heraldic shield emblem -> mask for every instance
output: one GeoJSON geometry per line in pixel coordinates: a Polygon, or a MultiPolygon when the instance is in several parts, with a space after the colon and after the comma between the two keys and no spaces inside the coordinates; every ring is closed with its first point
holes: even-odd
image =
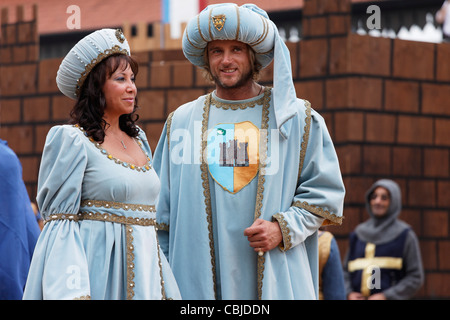
{"type": "Polygon", "coordinates": [[[212,128],[208,133],[207,156],[209,170],[212,177],[223,189],[233,194],[238,192],[252,181],[258,172],[259,164],[259,143],[260,135],[259,128],[249,121],[238,123],[227,123],[219,124],[212,128]]]}

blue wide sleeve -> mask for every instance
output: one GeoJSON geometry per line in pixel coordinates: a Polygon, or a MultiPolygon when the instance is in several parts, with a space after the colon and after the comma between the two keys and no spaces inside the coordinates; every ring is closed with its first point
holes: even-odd
{"type": "MultiPolygon", "coordinates": [[[[161,188],[157,204],[156,205],[156,217],[158,225],[158,237],[160,246],[169,261],[169,234],[168,229],[170,217],[170,192],[169,159],[169,139],[167,139],[167,121],[162,131],[160,139],[156,148],[153,160],[153,166],[161,182],[161,188]]],[[[171,114],[168,119],[169,124],[173,114],[171,114]]]]}
{"type": "Polygon", "coordinates": [[[342,219],[345,190],[335,149],[323,118],[311,108],[310,127],[306,126],[300,158],[300,169],[297,187],[292,204],[286,211],[275,214],[274,218],[278,221],[283,232],[282,250],[287,250],[303,242],[322,225],[341,224],[342,219]]]}
{"type": "Polygon", "coordinates": [[[88,269],[86,257],[76,216],[80,205],[82,185],[84,174],[87,164],[87,153],[80,132],[74,127],[66,125],[53,127],[48,133],[44,149],[39,172],[37,202],[43,217],[47,221],[36,245],[24,294],[24,299],[77,299],[90,297],[88,269]]]}

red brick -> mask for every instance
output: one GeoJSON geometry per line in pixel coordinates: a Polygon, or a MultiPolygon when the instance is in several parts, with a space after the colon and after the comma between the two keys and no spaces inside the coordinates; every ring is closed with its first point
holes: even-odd
{"type": "Polygon", "coordinates": [[[152,62],[150,68],[150,87],[155,88],[157,88],[170,87],[171,83],[171,65],[166,62],[163,61],[159,62],[152,62]]]}
{"type": "Polygon", "coordinates": [[[32,137],[33,135],[33,131],[32,126],[19,125],[21,126],[4,127],[4,126],[0,127],[0,137],[4,140],[8,141],[8,144],[13,151],[19,156],[24,153],[31,153],[33,150],[33,141],[32,137]]]}
{"type": "Polygon", "coordinates": [[[328,66],[327,56],[328,46],[327,39],[313,39],[309,40],[302,40],[300,43],[300,77],[316,77],[325,75],[327,72],[327,64],[328,66]]]}
{"type": "Polygon", "coordinates": [[[25,65],[0,66],[0,72],[2,75],[2,81],[0,81],[0,89],[2,96],[15,95],[22,95],[36,93],[36,78],[37,66],[34,64],[23,64],[25,65]]]}
{"type": "Polygon", "coordinates": [[[450,271],[450,255],[448,254],[450,251],[450,241],[439,241],[438,244],[439,252],[438,257],[439,255],[439,269],[441,270],[445,270],[450,271]]]}
{"type": "MultiPolygon", "coordinates": [[[[408,189],[407,204],[410,206],[415,206],[434,207],[436,204],[436,185],[434,181],[427,180],[411,179],[408,183],[408,189]]],[[[424,220],[428,220],[428,217],[425,217],[424,220]]]]}
{"type": "Polygon", "coordinates": [[[324,89],[323,80],[317,81],[309,81],[295,82],[294,84],[297,96],[302,99],[308,100],[312,105],[315,110],[320,110],[324,108],[323,101],[323,93],[324,89]]]}
{"type": "Polygon", "coordinates": [[[363,173],[367,175],[380,175],[389,176],[391,172],[391,148],[384,146],[363,146],[363,173]]]}
{"type": "Polygon", "coordinates": [[[449,157],[450,157],[448,149],[444,149],[426,148],[424,151],[424,177],[440,177],[442,178],[449,177],[450,169],[449,157]]]}
{"type": "Polygon", "coordinates": [[[432,80],[434,77],[434,52],[435,44],[431,43],[411,41],[397,39],[393,39],[394,44],[393,73],[394,77],[417,79],[432,80]]]}
{"type": "Polygon", "coordinates": [[[426,293],[427,298],[432,299],[444,298],[448,299],[450,296],[450,273],[433,272],[426,274],[425,284],[426,288],[425,295],[426,293]]]}
{"type": "Polygon", "coordinates": [[[449,140],[450,134],[450,120],[448,119],[436,119],[435,126],[435,145],[440,146],[450,146],[450,138],[449,140]]]}
{"type": "Polygon", "coordinates": [[[328,16],[328,34],[332,35],[349,33],[351,29],[351,19],[350,15],[335,15],[333,14],[328,16]]]}
{"type": "Polygon", "coordinates": [[[305,16],[303,21],[302,24],[303,37],[323,36],[328,33],[327,26],[327,17],[323,16],[315,16],[311,17],[305,16]]]}
{"type": "Polygon", "coordinates": [[[391,40],[386,38],[377,38],[369,36],[365,36],[354,34],[350,34],[348,37],[348,73],[354,73],[367,74],[371,75],[388,76],[390,75],[390,56],[391,40]]]}
{"type": "Polygon", "coordinates": [[[422,112],[425,114],[446,115],[450,115],[450,110],[448,107],[449,103],[448,102],[450,95],[450,85],[432,84],[428,84],[424,83],[422,86],[422,112]]]}
{"type": "Polygon", "coordinates": [[[436,80],[441,81],[450,81],[450,43],[442,43],[437,46],[437,71],[436,80]]]}
{"type": "Polygon", "coordinates": [[[138,103],[139,109],[137,113],[139,114],[141,120],[145,120],[156,119],[161,121],[165,119],[165,94],[163,90],[141,90],[138,94],[138,103]]]}
{"type": "Polygon", "coordinates": [[[28,46],[22,45],[24,46],[13,46],[12,49],[12,62],[17,63],[22,63],[27,61],[28,51],[28,46]]]}
{"type": "Polygon", "coordinates": [[[33,98],[25,98],[23,101],[23,118],[25,122],[40,121],[44,121],[49,119],[49,97],[35,97],[33,98]]]}
{"type": "Polygon", "coordinates": [[[397,143],[418,144],[431,144],[433,141],[433,120],[428,118],[423,118],[415,116],[399,116],[398,121],[398,132],[397,143]]]}
{"type": "Polygon", "coordinates": [[[57,88],[56,81],[57,72],[61,63],[62,58],[51,59],[41,60],[39,63],[39,92],[44,93],[59,92],[59,89],[57,88]]]}
{"type": "Polygon", "coordinates": [[[361,146],[352,144],[353,145],[337,146],[336,149],[340,165],[341,172],[343,175],[350,174],[357,174],[361,173],[362,156],[361,151],[361,146]]]}
{"type": "Polygon", "coordinates": [[[35,136],[36,144],[34,145],[34,149],[33,151],[37,153],[42,153],[45,143],[46,137],[50,129],[53,125],[49,124],[44,124],[46,125],[36,125],[35,132],[35,136]]]}
{"type": "Polygon", "coordinates": [[[148,71],[149,67],[146,65],[139,65],[139,70],[138,74],[136,78],[136,86],[138,90],[138,93],[141,89],[149,87],[148,86],[148,81],[149,83],[148,75],[148,71]]]}
{"type": "Polygon", "coordinates": [[[342,78],[327,80],[326,86],[327,108],[348,108],[369,109],[380,110],[382,105],[382,82],[380,79],[352,77],[353,78],[342,78]]]}
{"type": "Polygon", "coordinates": [[[424,232],[424,236],[435,237],[448,237],[449,233],[449,215],[448,211],[444,210],[428,210],[424,212],[424,220],[423,224],[424,232]]]}
{"type": "Polygon", "coordinates": [[[20,122],[21,118],[21,110],[20,105],[21,103],[19,99],[8,99],[6,100],[0,100],[0,125],[3,124],[15,122],[20,122]]]}
{"type": "Polygon", "coordinates": [[[422,234],[422,227],[421,210],[417,209],[402,209],[401,213],[399,218],[411,226],[412,230],[416,233],[416,235],[420,237],[422,234]]]}
{"type": "Polygon", "coordinates": [[[56,120],[65,122],[70,119],[70,112],[75,104],[75,100],[73,100],[61,94],[60,95],[54,96],[52,98],[52,120],[56,120]]]}
{"type": "Polygon", "coordinates": [[[367,141],[372,142],[377,142],[392,143],[395,141],[396,123],[396,115],[375,114],[369,113],[366,116],[366,124],[365,128],[366,136],[367,141]]]}
{"type": "Polygon", "coordinates": [[[363,141],[364,137],[363,121],[364,113],[356,112],[340,112],[336,113],[334,118],[335,120],[334,126],[335,142],[352,142],[363,141]]]}
{"type": "Polygon", "coordinates": [[[31,182],[37,182],[38,178],[39,165],[40,161],[40,157],[33,156],[35,157],[23,157],[20,159],[21,161],[23,172],[23,178],[24,182],[28,183],[31,182]]]}
{"type": "Polygon", "coordinates": [[[433,240],[421,240],[420,242],[420,246],[423,266],[425,270],[433,270],[437,269],[438,265],[438,258],[437,241],[433,240]]]}
{"type": "Polygon", "coordinates": [[[192,87],[193,85],[193,75],[194,69],[193,65],[189,62],[188,61],[184,62],[180,62],[176,61],[172,62],[173,74],[173,81],[172,85],[175,87],[192,87]]]}
{"type": "Polygon", "coordinates": [[[450,181],[439,181],[437,182],[438,194],[438,206],[441,207],[450,207],[450,181]]]}
{"type": "Polygon", "coordinates": [[[168,108],[166,116],[177,108],[185,103],[192,101],[196,99],[200,96],[204,94],[203,90],[199,89],[195,90],[189,89],[191,90],[169,90],[168,94],[166,95],[168,96],[167,105],[168,108]]]}
{"type": "Polygon", "coordinates": [[[349,54],[348,53],[348,37],[335,37],[330,39],[330,51],[329,64],[330,74],[344,74],[348,73],[348,66],[350,62],[348,58],[349,54]]]}
{"type": "Polygon", "coordinates": [[[419,87],[418,83],[406,81],[386,80],[384,88],[385,88],[385,109],[391,111],[408,112],[419,113],[419,87]]]}
{"type": "Polygon", "coordinates": [[[336,79],[327,79],[325,83],[326,96],[327,108],[348,108],[349,102],[348,100],[349,92],[348,78],[338,78],[336,79]]]}
{"type": "MultiPolygon", "coordinates": [[[[375,181],[373,178],[366,176],[361,177],[357,176],[343,176],[344,185],[348,187],[351,186],[351,193],[348,188],[345,197],[345,202],[351,204],[359,204],[363,206],[365,205],[365,194],[367,191],[375,181]]],[[[368,216],[364,216],[364,220],[368,218],[368,216]]]]}
{"type": "Polygon", "coordinates": [[[421,167],[422,161],[421,152],[420,148],[406,147],[393,147],[393,168],[392,175],[411,176],[422,176],[421,167]]]}

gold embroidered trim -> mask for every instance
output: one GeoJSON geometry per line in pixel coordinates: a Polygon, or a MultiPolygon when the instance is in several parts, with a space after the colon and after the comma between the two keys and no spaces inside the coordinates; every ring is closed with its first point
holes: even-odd
{"type": "Polygon", "coordinates": [[[127,217],[113,214],[85,211],[83,211],[78,214],[80,220],[88,220],[103,221],[117,223],[127,225],[152,226],[157,226],[156,219],[154,218],[147,218],[127,217]]]}
{"type": "Polygon", "coordinates": [[[161,299],[164,300],[173,300],[171,299],[166,297],[165,284],[163,274],[162,264],[160,252],[160,248],[159,239],[157,235],[156,233],[156,237],[157,249],[156,247],[158,259],[158,264],[160,272],[160,276],[161,294],[161,299]]]}
{"type": "Polygon", "coordinates": [[[210,194],[210,189],[208,175],[208,167],[207,160],[205,157],[205,151],[207,147],[207,131],[208,127],[209,113],[211,102],[211,92],[205,99],[203,111],[202,130],[201,144],[201,148],[202,152],[200,156],[201,158],[201,166],[200,164],[202,182],[205,206],[206,216],[208,224],[209,240],[210,250],[212,269],[212,273],[215,299],[217,299],[216,292],[216,270],[215,257],[214,242],[212,220],[212,212],[210,194]]]}
{"type": "Polygon", "coordinates": [[[168,117],[167,119],[166,130],[166,134],[168,146],[168,147],[170,151],[170,136],[172,120],[174,113],[175,112],[171,112],[168,117]]]}
{"type": "Polygon", "coordinates": [[[131,204],[124,203],[120,202],[107,201],[97,200],[83,200],[80,205],[82,206],[95,207],[102,207],[107,208],[122,209],[128,211],[128,210],[137,211],[152,212],[156,212],[156,209],[154,205],[131,204]]]}
{"type": "MultiPolygon", "coordinates": [[[[270,88],[265,88],[264,92],[262,114],[261,127],[262,135],[260,139],[260,152],[259,171],[257,187],[257,191],[255,209],[255,213],[254,215],[256,221],[261,215],[262,203],[264,195],[265,170],[267,159],[268,137],[269,110],[271,98],[270,94],[271,92],[270,88]]],[[[262,256],[258,255],[257,258],[257,267],[258,299],[261,300],[262,298],[262,289],[263,285],[265,256],[263,254],[262,256]]]]}
{"type": "Polygon", "coordinates": [[[95,66],[106,58],[114,54],[122,54],[127,55],[129,54],[127,50],[120,47],[121,46],[116,45],[111,48],[112,49],[107,49],[103,52],[99,54],[96,58],[92,59],[90,63],[86,66],[84,71],[82,72],[80,77],[77,81],[76,90],[75,88],[76,96],[79,97],[80,92],[81,88],[89,74],[95,66]]]}
{"type": "MultiPolygon", "coordinates": [[[[217,108],[221,108],[225,110],[230,110],[228,109],[237,110],[243,110],[249,108],[253,108],[257,105],[263,105],[266,97],[265,98],[265,95],[260,98],[256,100],[247,102],[245,103],[225,103],[217,100],[213,97],[211,95],[211,103],[215,105],[217,108]]],[[[266,91],[270,91],[270,87],[265,87],[264,92],[266,94],[271,93],[266,91]]]]}
{"type": "Polygon", "coordinates": [[[236,8],[237,21],[236,34],[235,40],[238,41],[239,37],[240,25],[240,13],[239,8],[236,4],[235,8],[236,8]]]}
{"type": "Polygon", "coordinates": [[[116,29],[115,34],[115,35],[117,39],[120,43],[124,43],[125,39],[125,37],[121,29],[116,29]]]}
{"type": "Polygon", "coordinates": [[[342,223],[343,217],[338,216],[334,214],[329,211],[317,206],[308,204],[305,200],[304,202],[298,201],[292,202],[292,206],[299,207],[297,208],[302,208],[312,213],[327,219],[324,223],[323,225],[341,225],[342,223]]]}
{"type": "Polygon", "coordinates": [[[77,214],[62,214],[62,213],[50,215],[45,221],[46,224],[51,221],[60,220],[66,220],[73,221],[77,222],[83,220],[90,220],[110,222],[128,225],[153,226],[158,227],[159,225],[154,218],[140,218],[120,216],[114,214],[84,211],[77,214]]]}
{"type": "Polygon", "coordinates": [[[75,300],[91,300],[91,296],[89,295],[84,295],[86,296],[82,296],[72,299],[75,300]]]}
{"type": "Polygon", "coordinates": [[[279,247],[281,251],[286,251],[292,248],[292,244],[291,240],[290,231],[288,227],[287,221],[285,220],[283,215],[279,213],[278,213],[273,216],[273,217],[278,223],[280,227],[282,232],[283,240],[279,247]]]}
{"type": "Polygon", "coordinates": [[[197,26],[199,33],[199,34],[203,41],[208,42],[203,36],[201,31],[200,24],[200,20],[199,22],[200,17],[200,13],[197,17],[197,26]]]}
{"type": "Polygon", "coordinates": [[[303,168],[306,151],[308,144],[310,132],[311,122],[311,106],[310,102],[305,100],[306,114],[304,131],[301,144],[300,155],[299,165],[298,176],[298,182],[300,179],[301,173],[303,168]]]}
{"type": "Polygon", "coordinates": [[[77,128],[84,133],[84,134],[89,140],[92,143],[99,149],[101,153],[107,157],[108,159],[112,160],[117,164],[121,165],[126,168],[131,168],[129,169],[135,170],[139,172],[145,172],[149,171],[152,167],[150,160],[151,160],[147,153],[143,148],[140,138],[135,137],[134,139],[139,146],[146,157],[147,159],[147,163],[143,166],[142,167],[122,161],[119,159],[111,155],[107,150],[102,148],[102,146],[91,137],[89,137],[82,127],[81,128],[78,124],[72,125],[77,128]]]}
{"type": "Polygon", "coordinates": [[[253,42],[247,43],[252,47],[253,47],[260,44],[261,43],[265,40],[269,32],[268,22],[267,19],[262,16],[260,16],[261,19],[263,23],[263,31],[260,37],[253,42]]]}
{"type": "Polygon", "coordinates": [[[134,280],[135,275],[134,270],[135,265],[134,264],[134,248],[133,241],[134,239],[132,234],[134,229],[130,226],[126,226],[126,246],[127,274],[127,300],[132,300],[135,294],[134,289],[135,285],[134,280]]]}

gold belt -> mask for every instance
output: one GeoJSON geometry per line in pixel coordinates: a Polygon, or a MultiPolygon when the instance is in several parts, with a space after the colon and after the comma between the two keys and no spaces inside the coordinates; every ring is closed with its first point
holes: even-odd
{"type": "MultiPolygon", "coordinates": [[[[56,220],[68,220],[72,221],[89,220],[101,221],[117,223],[129,225],[152,226],[157,226],[156,219],[154,218],[128,217],[115,214],[86,211],[81,211],[77,214],[67,214],[63,213],[53,214],[48,217],[45,222],[56,220]]],[[[155,206],[151,205],[128,204],[117,202],[90,200],[85,200],[81,202],[81,206],[110,208],[137,211],[155,212],[155,206]]]]}

